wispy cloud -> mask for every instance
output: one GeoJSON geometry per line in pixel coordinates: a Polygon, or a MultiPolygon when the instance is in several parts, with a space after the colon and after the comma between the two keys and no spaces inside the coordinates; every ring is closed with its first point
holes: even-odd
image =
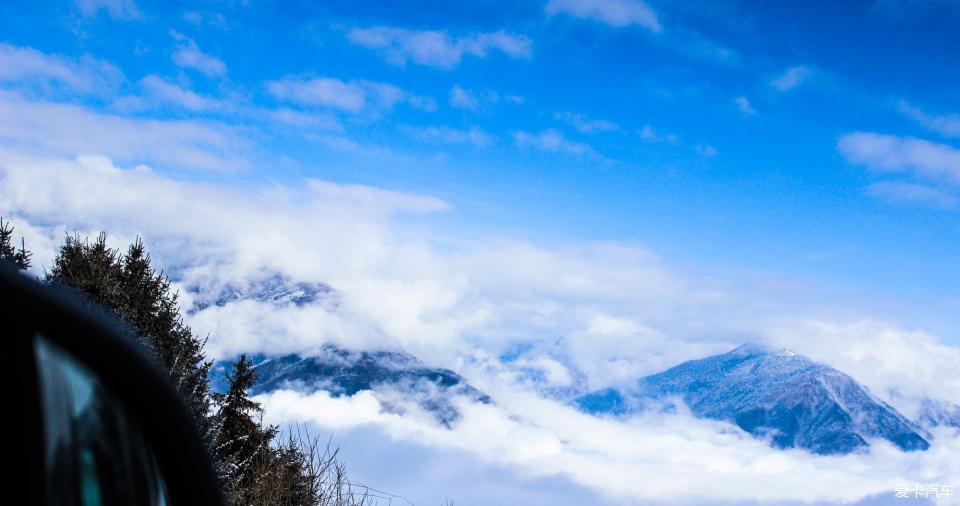
{"type": "Polygon", "coordinates": [[[318,128],[324,130],[339,131],[343,130],[343,126],[334,114],[330,113],[308,113],[284,107],[271,110],[266,112],[271,120],[278,123],[303,128],[318,128]]]}
{"type": "Polygon", "coordinates": [[[429,126],[427,127],[410,127],[407,130],[413,137],[426,142],[436,142],[453,145],[466,144],[472,145],[476,147],[486,147],[492,144],[495,139],[493,135],[478,127],[473,127],[466,129],[460,129],[443,126],[429,126]]]}
{"type": "MultiPolygon", "coordinates": [[[[481,109],[485,106],[499,103],[501,99],[500,95],[494,91],[490,90],[476,91],[464,88],[459,85],[454,85],[451,89],[449,97],[449,104],[455,108],[476,111],[481,109]]],[[[512,103],[518,103],[512,95],[506,99],[512,103]]]]}
{"type": "Polygon", "coordinates": [[[619,28],[633,25],[642,27],[656,33],[661,31],[662,27],[656,14],[652,8],[644,2],[639,0],[550,0],[546,6],[546,11],[549,15],[564,14],[574,17],[595,20],[619,28]]]}
{"type": "Polygon", "coordinates": [[[558,112],[554,114],[554,118],[564,122],[572,126],[582,133],[590,133],[615,131],[619,129],[618,125],[610,121],[603,119],[591,119],[582,114],[566,112],[558,112]]]}
{"type": "Polygon", "coordinates": [[[87,56],[77,59],[43,53],[28,47],[19,47],[0,42],[0,82],[5,82],[32,87],[50,93],[60,91],[90,95],[104,96],[115,93],[124,80],[123,72],[110,63],[87,56]]]}
{"type": "Polygon", "coordinates": [[[740,96],[736,98],[735,97],[734,102],[738,109],[743,115],[747,116],[751,116],[757,114],[757,112],[752,105],[748,99],[744,96],[740,96]]]}
{"type": "Polygon", "coordinates": [[[676,134],[668,133],[670,134],[665,134],[658,131],[651,125],[645,125],[639,132],[640,139],[648,143],[655,144],[665,142],[672,144],[675,144],[679,142],[679,138],[676,134]]]}
{"type": "Polygon", "coordinates": [[[893,172],[906,173],[925,180],[947,182],[953,184],[960,184],[960,150],[948,145],[936,143],[921,139],[865,132],[855,132],[842,137],[838,144],[838,149],[848,162],[863,166],[878,172],[893,172]]]}
{"type": "Polygon", "coordinates": [[[893,204],[915,205],[926,206],[943,209],[956,209],[959,203],[958,196],[933,186],[923,184],[894,181],[880,181],[870,184],[867,188],[867,194],[893,204]]]}
{"type": "Polygon", "coordinates": [[[960,185],[960,150],[951,146],[916,138],[861,132],[855,132],[842,137],[838,144],[838,150],[849,163],[863,166],[874,172],[883,174],[896,173],[904,174],[909,180],[884,180],[872,183],[866,189],[867,194],[891,204],[922,206],[948,210],[955,209],[960,204],[955,189],[960,185]]]}
{"type": "Polygon", "coordinates": [[[513,137],[517,146],[524,148],[529,147],[544,151],[565,153],[577,155],[590,154],[595,152],[589,145],[567,139],[559,130],[549,129],[538,133],[533,133],[522,131],[513,132],[513,137]]]}
{"type": "Polygon", "coordinates": [[[171,106],[195,112],[204,112],[216,110],[223,113],[230,107],[226,101],[216,98],[202,95],[173,83],[155,75],[150,75],[138,82],[144,93],[144,97],[133,97],[128,100],[122,100],[118,103],[119,109],[124,109],[125,103],[130,105],[135,110],[138,102],[149,101],[161,106],[171,106]]]}
{"type": "Polygon", "coordinates": [[[172,36],[178,41],[178,47],[173,56],[174,63],[180,67],[195,70],[210,78],[221,77],[225,75],[227,71],[226,64],[221,60],[207,54],[201,51],[193,40],[182,35],[176,32],[172,32],[172,36]]]}
{"type": "Polygon", "coordinates": [[[713,146],[709,144],[698,144],[695,149],[697,154],[705,158],[711,158],[719,154],[719,151],[713,146]]]}
{"type": "Polygon", "coordinates": [[[951,137],[960,137],[960,114],[942,115],[930,114],[904,100],[897,101],[898,110],[905,115],[909,117],[925,128],[944,136],[951,137]]]}
{"type": "Polygon", "coordinates": [[[525,58],[531,55],[531,41],[527,37],[510,34],[504,31],[479,33],[456,37],[446,32],[426,30],[420,31],[381,26],[368,28],[353,28],[347,33],[348,40],[355,44],[380,51],[388,62],[395,65],[405,65],[409,60],[417,64],[445,69],[452,69],[460,63],[464,56],[485,57],[492,52],[499,52],[515,58],[525,58]]]}
{"type": "Polygon", "coordinates": [[[165,121],[127,118],[93,111],[79,106],[28,100],[4,91],[0,96],[0,117],[19,118],[17,122],[0,122],[0,138],[9,145],[15,145],[25,149],[68,156],[95,153],[132,163],[152,163],[163,166],[192,169],[235,170],[249,167],[249,162],[242,156],[248,149],[247,142],[234,128],[221,123],[187,120],[165,121]]]}
{"type": "Polygon", "coordinates": [[[100,12],[104,12],[111,18],[122,20],[127,20],[139,18],[143,15],[138,8],[134,0],[76,0],[76,4],[81,14],[88,17],[97,15],[100,12]]]}
{"type": "Polygon", "coordinates": [[[770,83],[773,88],[781,92],[788,92],[798,87],[810,78],[813,74],[813,70],[807,66],[796,66],[788,69],[778,76],[772,79],[770,83]]]}
{"type": "Polygon", "coordinates": [[[212,27],[221,30],[227,30],[231,28],[231,25],[223,14],[215,12],[196,10],[184,12],[182,16],[183,20],[197,26],[203,26],[212,27]]]}
{"type": "Polygon", "coordinates": [[[454,85],[451,90],[449,99],[450,105],[456,108],[474,110],[479,107],[480,101],[476,96],[476,95],[458,85],[454,85]]]}
{"type": "Polygon", "coordinates": [[[424,110],[435,110],[436,104],[433,99],[409,93],[394,85],[363,80],[343,81],[339,79],[327,77],[304,78],[288,77],[267,83],[267,89],[276,99],[309,106],[318,106],[353,113],[369,112],[376,113],[388,111],[394,108],[397,104],[406,103],[413,107],[424,110]]]}
{"type": "Polygon", "coordinates": [[[671,46],[681,53],[696,60],[717,65],[738,65],[742,59],[741,54],[736,50],[722,43],[707,37],[700,33],[688,28],[677,27],[664,36],[663,43],[671,46]]]}

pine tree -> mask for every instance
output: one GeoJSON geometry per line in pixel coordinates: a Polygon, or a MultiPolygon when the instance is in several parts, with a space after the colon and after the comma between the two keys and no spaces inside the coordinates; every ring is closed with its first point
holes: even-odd
{"type": "MultiPolygon", "coordinates": [[[[92,305],[112,313],[125,323],[166,371],[190,409],[202,432],[230,503],[236,506],[277,506],[352,505],[365,503],[364,498],[355,501],[342,466],[336,459],[336,452],[317,454],[317,441],[289,438],[287,442],[279,441],[277,427],[261,423],[263,408],[248,396],[256,380],[256,373],[251,360],[243,354],[228,376],[229,388],[225,393],[211,394],[209,383],[210,362],[204,356],[204,342],[195,336],[180,315],[177,295],[164,273],[153,270],[150,257],[140,238],[131,244],[124,255],[107,246],[107,235],[101,232],[93,243],[76,235],[66,237],[45,277],[47,283],[76,289],[92,305]]],[[[11,246],[13,228],[0,222],[0,258],[11,258],[24,270],[29,264],[29,254],[22,247],[19,253],[11,246]]]]}
{"type": "Polygon", "coordinates": [[[0,260],[10,261],[20,270],[25,270],[30,267],[30,257],[33,255],[25,249],[25,241],[21,236],[21,247],[18,251],[13,244],[13,237],[14,227],[8,222],[4,222],[0,216],[0,260]]]}
{"type": "Polygon", "coordinates": [[[198,426],[210,443],[209,416],[210,403],[208,374],[212,363],[206,360],[203,351],[203,342],[195,336],[180,316],[176,293],[171,291],[169,279],[161,273],[154,272],[141,239],[137,239],[129,248],[126,255],[120,255],[117,250],[108,248],[106,234],[101,233],[93,243],[69,235],[59,249],[52,267],[46,274],[46,283],[70,287],[85,295],[88,302],[112,313],[128,325],[159,364],[170,373],[171,379],[190,409],[198,426]]]}
{"type": "Polygon", "coordinates": [[[229,386],[227,392],[214,394],[214,401],[219,408],[215,417],[216,437],[216,452],[218,460],[223,463],[233,501],[238,504],[253,504],[258,495],[258,482],[268,479],[273,470],[274,450],[268,445],[277,435],[277,428],[273,426],[265,426],[258,422],[263,412],[262,407],[249,397],[249,390],[254,384],[256,376],[252,361],[244,354],[240,357],[227,377],[229,386]]]}
{"type": "Polygon", "coordinates": [[[88,240],[83,241],[77,236],[67,236],[64,242],[59,248],[52,267],[45,275],[46,283],[69,287],[87,296],[87,300],[122,317],[120,310],[121,288],[119,282],[120,267],[117,250],[111,249],[107,246],[105,233],[101,233],[92,245],[88,240]]]}

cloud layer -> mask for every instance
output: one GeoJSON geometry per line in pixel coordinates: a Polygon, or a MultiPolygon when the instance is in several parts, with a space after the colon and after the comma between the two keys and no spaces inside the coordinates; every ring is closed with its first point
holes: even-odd
{"type": "Polygon", "coordinates": [[[465,418],[448,432],[410,403],[405,415],[386,413],[381,404],[410,401],[369,393],[339,399],[281,391],[264,398],[271,422],[309,421],[325,429],[375,428],[393,438],[440,451],[455,449],[530,477],[561,476],[620,503],[683,498],[690,500],[850,500],[888,491],[900,480],[942,481],[958,472],[956,440],[943,435],[926,454],[903,454],[880,443],[867,455],[816,458],[801,452],[779,452],[725,424],[694,419],[684,414],[645,416],[626,421],[595,419],[539,396],[500,355],[520,343],[533,343],[522,366],[541,369],[555,386],[570,384],[572,369],[585,376],[588,389],[621,383],[683,361],[728,349],[748,337],[790,347],[845,370],[906,411],[925,394],[960,403],[960,351],[922,332],[902,329],[876,318],[835,316],[819,291],[803,302],[794,286],[718,282],[675,269],[641,246],[599,242],[547,248],[525,241],[448,235],[437,243],[426,226],[432,214],[451,211],[451,203],[428,196],[309,179],[294,187],[272,185],[252,188],[178,181],[144,167],[121,169],[102,156],[67,160],[6,151],[0,160],[0,214],[16,221],[41,265],[47,265],[64,231],[110,231],[118,244],[142,234],[158,263],[178,278],[187,307],[193,296],[185,287],[239,285],[269,273],[330,284],[337,292],[337,304],[299,307],[240,301],[195,312],[188,321],[198,333],[210,336],[209,351],[217,358],[248,351],[307,353],[326,342],[348,347],[404,349],[431,363],[456,369],[496,400],[493,406],[460,403],[465,418]]]}
{"type": "Polygon", "coordinates": [[[493,52],[500,52],[514,58],[525,58],[531,55],[531,42],[528,38],[507,33],[503,31],[479,33],[456,37],[442,31],[419,31],[380,26],[367,28],[353,28],[347,33],[348,40],[355,44],[379,51],[387,61],[395,65],[405,65],[409,60],[417,64],[447,69],[451,69],[458,65],[465,55],[482,58],[493,52]]]}
{"type": "Polygon", "coordinates": [[[865,132],[854,132],[841,138],[838,148],[842,155],[849,161],[881,173],[905,173],[923,179],[960,185],[960,150],[951,146],[916,138],[865,132]]]}
{"type": "Polygon", "coordinates": [[[546,12],[551,15],[562,13],[577,18],[590,19],[598,21],[614,27],[623,27],[634,25],[642,27],[654,32],[660,32],[662,28],[655,12],[645,3],[639,0],[551,0],[546,7],[546,12]]]}

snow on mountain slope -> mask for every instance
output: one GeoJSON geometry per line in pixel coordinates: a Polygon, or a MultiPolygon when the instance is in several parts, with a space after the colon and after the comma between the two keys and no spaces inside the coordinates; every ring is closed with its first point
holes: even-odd
{"type": "Polygon", "coordinates": [[[326,284],[318,283],[294,282],[282,275],[274,273],[266,276],[262,279],[242,285],[229,284],[203,288],[193,287],[188,287],[195,294],[196,300],[188,310],[191,314],[211,306],[223,306],[231,302],[242,300],[252,300],[280,305],[289,304],[300,306],[324,301],[336,305],[335,294],[334,290],[326,284]]]}
{"type": "Polygon", "coordinates": [[[575,402],[581,410],[595,414],[625,415],[656,406],[662,408],[679,399],[697,416],[728,421],[755,436],[767,438],[778,448],[802,448],[818,454],[844,454],[868,447],[870,439],[885,439],[904,450],[925,450],[929,447],[928,434],[844,373],[787,350],[777,350],[755,345],[745,345],[727,353],[684,363],[660,373],[642,378],[629,388],[601,390],[578,398],[575,402]]]}
{"type": "MultiPolygon", "coordinates": [[[[468,384],[462,377],[451,370],[427,367],[414,357],[406,353],[387,351],[350,351],[327,344],[317,355],[305,357],[295,354],[273,357],[258,355],[252,357],[258,378],[250,393],[254,395],[290,388],[301,392],[327,391],[334,397],[354,395],[358,392],[368,390],[373,392],[388,410],[399,412],[404,410],[401,400],[414,403],[434,417],[440,423],[448,426],[460,417],[454,402],[455,397],[463,397],[473,402],[490,403],[489,397],[468,384]]],[[[231,362],[217,362],[211,372],[214,390],[226,389],[225,379],[231,362]]]]}

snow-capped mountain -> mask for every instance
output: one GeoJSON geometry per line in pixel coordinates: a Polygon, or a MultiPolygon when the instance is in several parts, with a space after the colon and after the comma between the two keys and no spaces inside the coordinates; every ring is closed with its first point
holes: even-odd
{"type": "MultiPolygon", "coordinates": [[[[628,387],[607,389],[585,394],[586,377],[554,347],[519,347],[499,357],[501,363],[513,370],[519,380],[528,383],[545,396],[572,403],[587,413],[621,416],[647,409],[672,409],[681,401],[696,416],[727,421],[758,437],[768,438],[778,448],[798,447],[820,454],[843,454],[867,447],[871,439],[885,439],[905,450],[926,450],[931,436],[921,427],[960,426],[960,407],[930,402],[924,406],[917,424],[910,421],[844,373],[792,352],[745,344],[729,353],[683,363],[664,372],[643,378],[628,387]]],[[[255,395],[281,389],[294,389],[305,392],[324,390],[335,396],[352,395],[365,390],[372,391],[386,408],[400,412],[413,403],[447,426],[460,416],[453,400],[460,396],[475,402],[490,403],[490,399],[453,371],[428,367],[410,354],[394,351],[348,351],[328,344],[312,355],[252,356],[259,378],[251,393],[255,395]]],[[[325,284],[296,283],[277,274],[242,287],[226,286],[199,294],[193,310],[248,299],[280,305],[322,304],[336,311],[336,292],[325,284]]],[[[229,362],[220,362],[210,372],[214,388],[222,391],[229,362]]]]}
{"type": "Polygon", "coordinates": [[[253,300],[259,302],[266,302],[279,305],[292,304],[299,306],[321,302],[328,302],[332,305],[336,306],[335,293],[330,286],[320,283],[295,282],[283,275],[274,273],[263,278],[243,285],[226,284],[221,286],[207,287],[191,287],[191,291],[195,292],[196,299],[189,312],[193,313],[211,306],[223,306],[231,302],[243,300],[253,300]]]}
{"type": "MultiPolygon", "coordinates": [[[[258,378],[250,393],[254,395],[282,389],[291,389],[303,392],[326,391],[335,397],[352,395],[365,390],[373,391],[388,410],[403,411],[402,403],[389,401],[394,393],[404,401],[412,402],[433,415],[438,422],[448,426],[460,416],[453,402],[454,398],[461,396],[475,402],[490,403],[490,398],[470,385],[459,375],[448,369],[427,367],[413,356],[402,352],[382,351],[350,351],[327,344],[316,355],[305,357],[295,354],[273,357],[258,355],[252,357],[258,378]]],[[[227,362],[218,362],[211,372],[214,389],[222,391],[226,388],[226,374],[231,364],[227,362]]]]}
{"type": "Polygon", "coordinates": [[[778,448],[802,448],[817,454],[843,454],[867,447],[871,439],[885,439],[904,450],[927,450],[929,434],[871,393],[851,377],[833,368],[787,350],[778,350],[756,345],[744,345],[728,353],[686,362],[660,373],[642,378],[630,387],[600,390],[576,399],[575,404],[584,411],[595,414],[625,415],[656,406],[660,408],[678,400],[686,404],[695,416],[727,421],[756,436],[767,438],[778,448]]]}
{"type": "MultiPolygon", "coordinates": [[[[372,391],[385,408],[399,412],[412,403],[434,416],[440,423],[448,425],[460,416],[453,399],[464,397],[475,402],[489,403],[490,399],[484,394],[468,384],[461,376],[447,369],[428,367],[412,355],[395,351],[352,351],[328,344],[309,356],[294,354],[271,356],[261,354],[251,355],[258,378],[250,394],[256,395],[282,389],[293,389],[307,393],[323,390],[336,397],[353,395],[364,390],[372,391]]],[[[305,306],[317,304],[329,311],[338,310],[337,292],[326,284],[295,282],[283,275],[271,274],[240,285],[225,285],[193,289],[195,301],[190,312],[200,311],[212,306],[223,306],[237,301],[250,300],[282,306],[287,305],[305,306]]],[[[225,391],[227,387],[227,373],[232,366],[232,359],[215,363],[210,372],[211,386],[215,391],[225,391]]]]}
{"type": "Polygon", "coordinates": [[[926,428],[947,427],[951,427],[960,429],[960,406],[943,401],[924,399],[922,402],[917,422],[921,426],[926,428]]]}

